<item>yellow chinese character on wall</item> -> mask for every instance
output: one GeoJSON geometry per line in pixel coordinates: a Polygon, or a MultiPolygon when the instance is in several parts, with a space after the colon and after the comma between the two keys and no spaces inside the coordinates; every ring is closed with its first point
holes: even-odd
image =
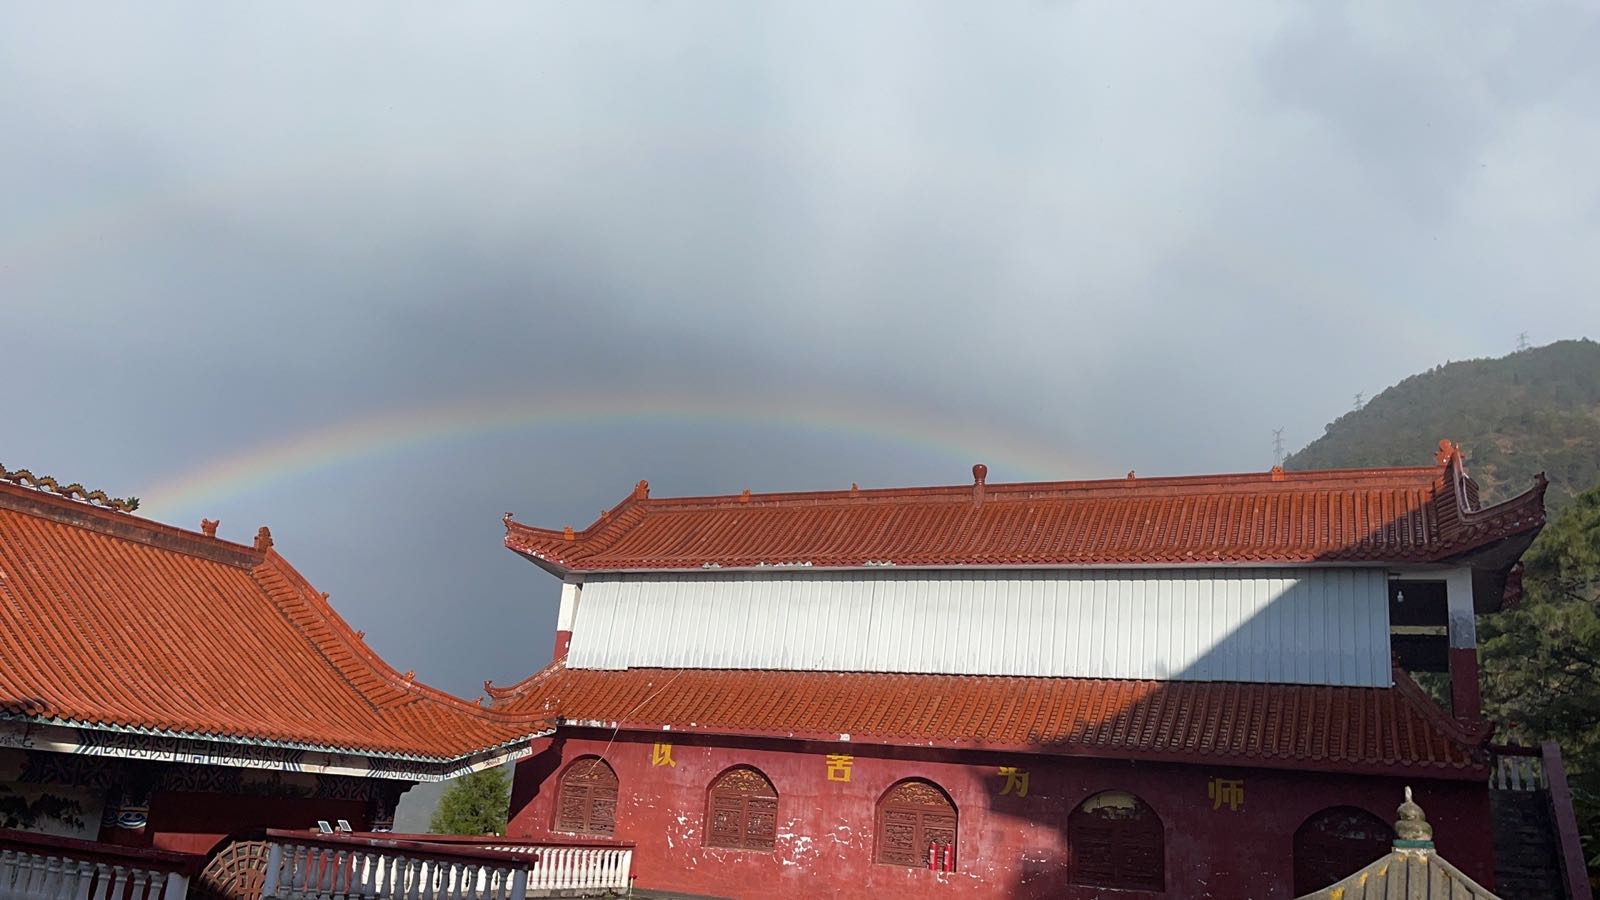
{"type": "Polygon", "coordinates": [[[1003,766],[998,768],[998,774],[1006,778],[1001,792],[1002,796],[1014,793],[1019,798],[1026,797],[1029,789],[1030,774],[1013,766],[1003,766]]]}
{"type": "Polygon", "coordinates": [[[827,781],[850,782],[853,762],[853,756],[847,755],[835,755],[831,754],[826,757],[827,775],[827,781]]]}
{"type": "Polygon", "coordinates": [[[672,745],[668,743],[654,743],[652,751],[651,762],[652,766],[658,767],[663,766],[675,767],[676,764],[672,757],[672,745]]]}
{"type": "Polygon", "coordinates": [[[1231,811],[1237,811],[1244,802],[1243,779],[1230,779],[1214,778],[1208,784],[1208,797],[1212,802],[1212,810],[1218,810],[1226,803],[1231,811]]]}

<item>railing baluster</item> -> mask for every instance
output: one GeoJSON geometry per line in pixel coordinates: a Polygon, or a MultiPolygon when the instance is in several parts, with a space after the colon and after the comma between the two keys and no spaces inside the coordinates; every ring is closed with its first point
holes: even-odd
{"type": "Polygon", "coordinates": [[[189,883],[188,876],[181,873],[170,873],[167,878],[166,885],[162,900],[186,900],[189,883]]]}

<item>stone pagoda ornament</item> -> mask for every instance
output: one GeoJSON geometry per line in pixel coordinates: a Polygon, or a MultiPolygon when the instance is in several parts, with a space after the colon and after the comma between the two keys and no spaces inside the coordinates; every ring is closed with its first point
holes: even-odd
{"type": "Polygon", "coordinates": [[[1501,900],[1496,895],[1477,883],[1434,852],[1433,829],[1421,807],[1416,803],[1409,785],[1404,792],[1404,800],[1396,809],[1395,838],[1391,852],[1336,883],[1302,896],[1297,900],[1501,900]]]}
{"type": "Polygon", "coordinates": [[[1397,809],[1397,820],[1394,827],[1396,838],[1394,845],[1396,849],[1433,849],[1433,830],[1431,824],[1427,822],[1423,809],[1414,802],[1411,788],[1407,786],[1404,790],[1404,800],[1397,809]]]}

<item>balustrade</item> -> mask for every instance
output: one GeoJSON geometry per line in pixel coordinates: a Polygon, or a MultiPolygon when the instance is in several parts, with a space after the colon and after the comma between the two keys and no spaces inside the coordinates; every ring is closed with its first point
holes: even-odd
{"type": "Polygon", "coordinates": [[[1492,767],[1489,778],[1489,786],[1492,790],[1533,792],[1546,790],[1548,786],[1544,761],[1539,748],[1504,745],[1490,745],[1492,767]]]}
{"type": "Polygon", "coordinates": [[[630,884],[632,845],[592,844],[555,845],[495,837],[463,837],[424,835],[349,834],[317,835],[274,830],[268,832],[269,850],[262,900],[522,900],[530,896],[626,891],[630,884]]]}
{"type": "Polygon", "coordinates": [[[186,900],[190,877],[201,858],[183,854],[127,848],[93,842],[0,829],[0,900],[186,900]]]}

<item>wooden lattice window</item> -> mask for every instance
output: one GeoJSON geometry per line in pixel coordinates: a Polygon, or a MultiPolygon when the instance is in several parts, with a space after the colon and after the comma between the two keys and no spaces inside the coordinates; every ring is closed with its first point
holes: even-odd
{"type": "Polygon", "coordinates": [[[618,779],[613,769],[602,758],[592,756],[580,758],[569,765],[562,775],[559,784],[555,830],[570,833],[612,836],[615,832],[618,791],[618,779]]]}
{"type": "Polygon", "coordinates": [[[709,846],[765,851],[773,851],[776,833],[777,792],[769,780],[755,768],[741,766],[729,770],[713,782],[708,792],[708,826],[706,840],[709,846]]]}
{"type": "Polygon", "coordinates": [[[1309,894],[1333,884],[1356,872],[1390,852],[1394,839],[1394,832],[1386,822],[1367,811],[1352,807],[1333,807],[1319,812],[1308,818],[1295,833],[1293,846],[1295,895],[1309,894]]]}
{"type": "Polygon", "coordinates": [[[923,868],[930,868],[930,847],[937,844],[940,864],[942,868],[945,848],[951,848],[952,868],[957,837],[957,809],[945,792],[931,782],[915,779],[897,783],[878,802],[876,821],[876,860],[880,863],[923,868]]]}
{"type": "Polygon", "coordinates": [[[1100,887],[1154,891],[1164,891],[1164,830],[1159,816],[1138,797],[1122,791],[1109,791],[1090,796],[1071,813],[1068,820],[1069,876],[1072,883],[1100,887]]]}

